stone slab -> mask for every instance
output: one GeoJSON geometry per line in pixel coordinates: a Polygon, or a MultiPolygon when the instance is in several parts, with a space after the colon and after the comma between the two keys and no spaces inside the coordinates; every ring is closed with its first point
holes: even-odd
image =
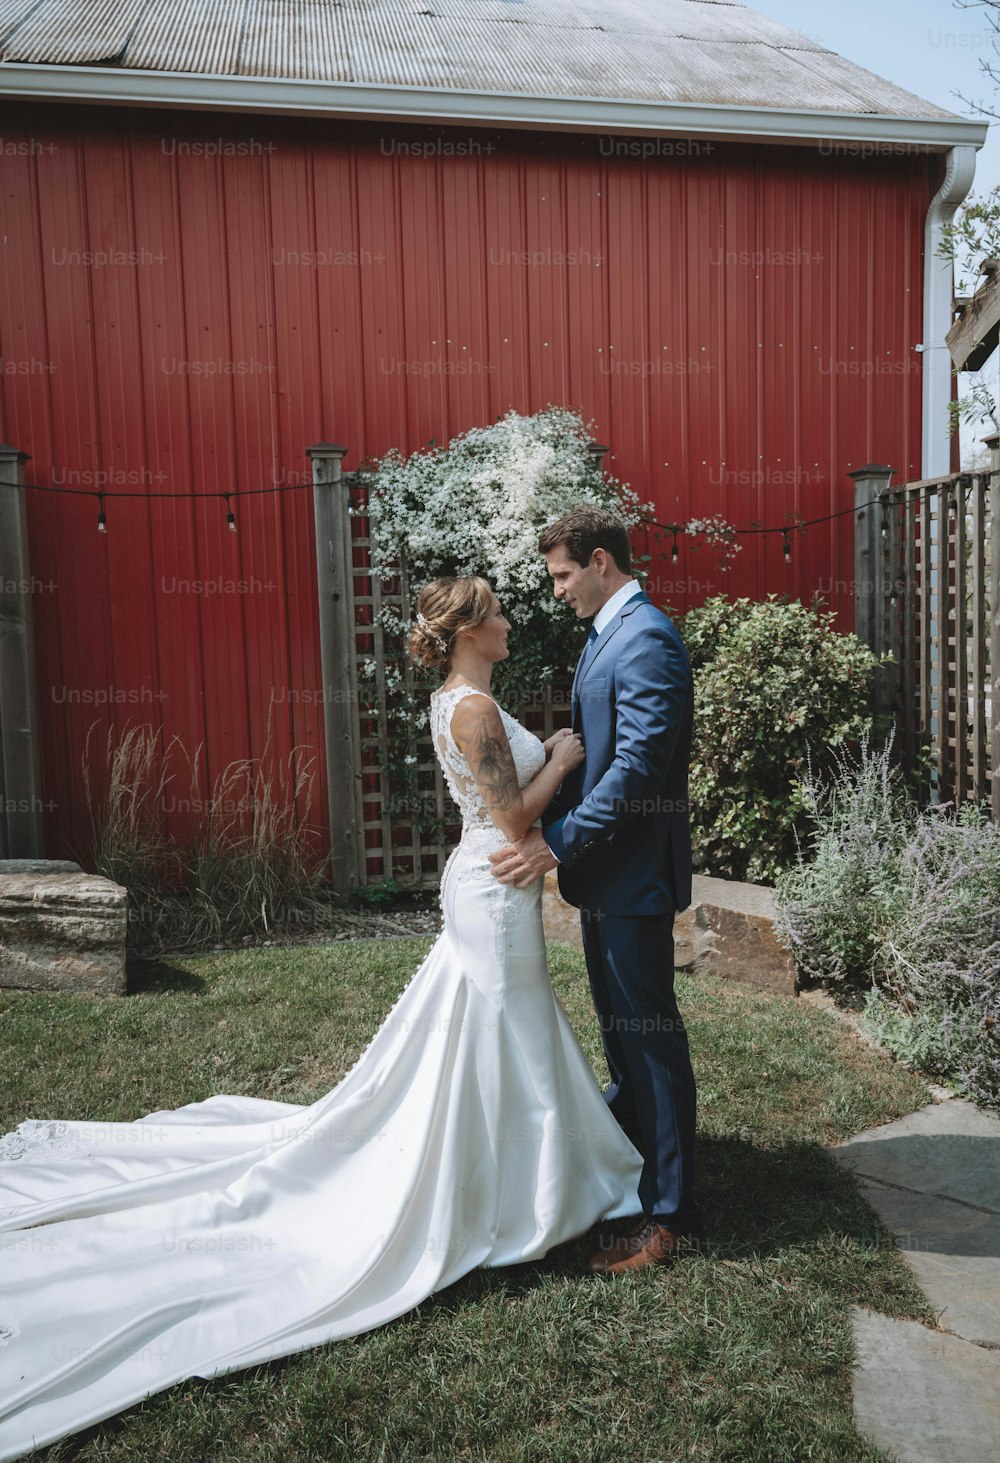
{"type": "Polygon", "coordinates": [[[861,1180],[862,1192],[893,1236],[935,1312],[939,1327],[973,1343],[1000,1348],[1000,1218],[971,1207],[940,1198],[882,1186],[871,1180],[861,1180]]]}
{"type": "Polygon", "coordinates": [[[956,1097],[944,1102],[932,1103],[896,1121],[864,1131],[833,1150],[835,1157],[842,1158],[857,1172],[878,1181],[975,1205],[1000,1215],[1000,1118],[956,1097]]]}
{"type": "Polygon", "coordinates": [[[543,927],[546,941],[564,943],[582,950],[582,936],[579,910],[565,902],[559,894],[556,871],[550,871],[545,875],[543,887],[542,902],[543,927]]]}
{"type": "MultiPolygon", "coordinates": [[[[692,904],[675,917],[674,926],[676,969],[696,968],[702,972],[751,984],[760,989],[791,995],[796,993],[796,973],[792,954],[781,946],[775,934],[773,890],[768,886],[754,885],[695,875],[692,885],[692,904]]],[[[559,894],[555,871],[546,875],[543,896],[543,919],[547,939],[569,943],[582,949],[579,912],[564,903],[559,894]]]]}
{"type": "Polygon", "coordinates": [[[126,986],[127,890],[107,879],[80,871],[51,874],[20,873],[0,875],[0,986],[21,989],[78,992],[96,994],[125,994],[126,986]]]}
{"type": "MultiPolygon", "coordinates": [[[[563,900],[559,892],[556,871],[551,871],[545,875],[542,900],[543,925],[546,941],[565,943],[582,950],[582,936],[580,911],[563,900]]],[[[688,969],[694,964],[697,952],[687,925],[686,913],[675,917],[674,930],[675,949],[674,953],[675,969],[688,969]]]]}
{"type": "Polygon", "coordinates": [[[34,859],[0,859],[0,876],[19,874],[34,874],[41,875],[80,872],[82,867],[74,861],[34,859]]]}
{"type": "Polygon", "coordinates": [[[871,1129],[832,1149],[832,1156],[859,1175],[865,1196],[890,1230],[937,1314],[942,1327],[971,1342],[1000,1347],[1000,1119],[956,1098],[928,1106],[895,1122],[871,1129]]]}
{"type": "Polygon", "coordinates": [[[909,1320],[896,1320],[856,1306],[851,1315],[857,1361],[854,1375],[853,1404],[856,1427],[871,1443],[901,1463],[996,1463],[1000,1452],[1000,1354],[909,1320]]]}

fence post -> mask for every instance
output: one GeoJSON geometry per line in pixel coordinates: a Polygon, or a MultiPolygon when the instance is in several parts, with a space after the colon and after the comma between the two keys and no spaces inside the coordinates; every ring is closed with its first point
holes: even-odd
{"type": "MultiPolygon", "coordinates": [[[[871,649],[878,659],[895,648],[889,644],[886,572],[886,546],[881,535],[884,521],[890,534],[896,527],[888,505],[879,501],[887,489],[893,468],[877,464],[869,464],[848,473],[855,483],[855,632],[871,649]]],[[[889,713],[895,705],[896,664],[876,670],[871,704],[873,713],[877,716],[889,713]]]]}
{"type": "Polygon", "coordinates": [[[306,449],[312,465],[327,782],[331,848],[331,874],[334,896],[342,901],[363,882],[364,855],[361,810],[360,740],[353,582],[353,562],[348,487],[341,470],[347,448],[324,442],[306,449]]]}
{"type": "Polygon", "coordinates": [[[983,439],[990,453],[990,468],[991,472],[989,505],[991,526],[990,533],[989,599],[991,614],[990,637],[990,720],[991,809],[993,821],[1000,824],[1000,434],[993,434],[983,439]]]}
{"type": "Polygon", "coordinates": [[[23,467],[30,456],[10,446],[0,444],[0,801],[0,858],[44,858],[43,808],[35,670],[32,595],[25,512],[23,467]]]}

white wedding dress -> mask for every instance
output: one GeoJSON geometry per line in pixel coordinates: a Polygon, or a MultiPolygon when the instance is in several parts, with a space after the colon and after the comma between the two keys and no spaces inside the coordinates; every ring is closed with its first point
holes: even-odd
{"type": "MultiPolygon", "coordinates": [[[[30,1120],[0,1140],[0,1461],[89,1426],[184,1378],[216,1376],[379,1327],[478,1266],[502,1266],[535,1259],[603,1218],[637,1214],[641,1157],[617,1126],[549,983],[540,915],[541,881],[522,891],[494,880],[486,855],[507,841],[491,821],[449,729],[453,708],[471,687],[434,693],[430,718],[436,749],[463,818],[462,839],[448,860],[441,887],[444,930],[355,1066],[336,1087],[309,1107],[224,1094],[128,1122],[30,1120]]],[[[541,742],[504,712],[503,718],[522,787],[545,762],[541,742]]]]}

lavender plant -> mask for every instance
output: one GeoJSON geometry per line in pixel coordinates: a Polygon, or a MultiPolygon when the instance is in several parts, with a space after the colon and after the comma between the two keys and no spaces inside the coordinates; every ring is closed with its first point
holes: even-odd
{"type": "Polygon", "coordinates": [[[959,1090],[983,1103],[1000,1104],[1000,829],[976,806],[916,808],[891,760],[892,742],[874,748],[866,737],[856,760],[842,755],[831,779],[805,779],[813,834],[793,866],[777,881],[777,931],[793,951],[802,976],[820,980],[853,980],[869,985],[863,1018],[870,1035],[909,1063],[953,1083],[959,1090]]]}
{"type": "Polygon", "coordinates": [[[896,891],[877,954],[876,989],[868,1001],[867,1016],[873,1027],[881,1024],[891,1045],[911,1039],[915,1020],[936,1017],[936,1040],[923,1062],[942,1075],[955,1077],[969,1095],[985,1102],[1000,1104],[1000,828],[972,804],[957,814],[929,809],[917,818],[898,866],[896,891]]]}
{"type": "Polygon", "coordinates": [[[863,979],[870,974],[883,927],[897,894],[899,864],[906,846],[907,800],[900,776],[892,760],[893,736],[877,747],[863,731],[855,755],[838,748],[830,776],[817,775],[810,757],[802,784],[802,796],[809,823],[805,854],[800,843],[795,863],[780,875],[776,883],[777,931],[793,951],[800,974],[815,980],[863,979]]]}

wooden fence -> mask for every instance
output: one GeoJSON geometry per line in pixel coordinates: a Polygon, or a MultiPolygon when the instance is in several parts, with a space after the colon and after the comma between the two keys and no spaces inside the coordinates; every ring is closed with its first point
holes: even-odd
{"type": "Polygon", "coordinates": [[[935,801],[988,803],[994,820],[1000,821],[1000,472],[996,439],[991,439],[994,461],[990,469],[889,486],[890,470],[873,464],[854,473],[856,501],[856,630],[877,654],[893,658],[877,675],[874,710],[895,716],[901,760],[912,771],[929,762],[930,795],[935,801]]]}

